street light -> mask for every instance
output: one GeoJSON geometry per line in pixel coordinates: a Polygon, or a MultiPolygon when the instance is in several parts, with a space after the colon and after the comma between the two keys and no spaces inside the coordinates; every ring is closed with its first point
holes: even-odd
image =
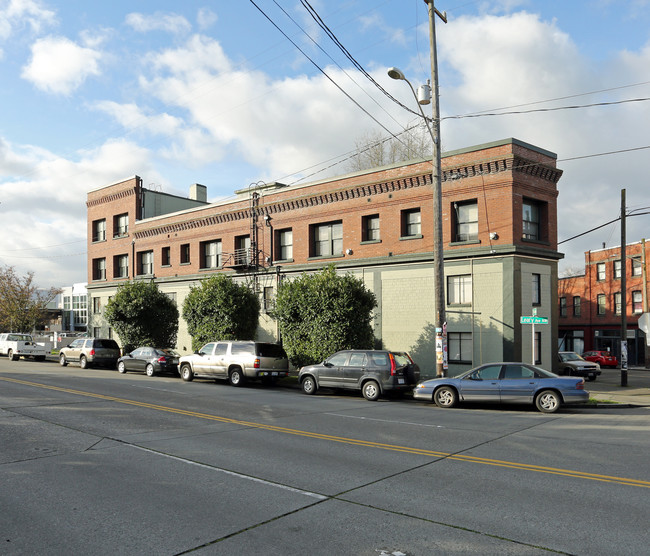
{"type": "Polygon", "coordinates": [[[434,259],[434,281],[436,344],[436,376],[446,376],[445,337],[446,320],[445,311],[444,266],[442,223],[441,157],[439,147],[439,126],[438,91],[436,74],[434,73],[433,117],[431,125],[420,105],[431,103],[431,88],[427,85],[420,86],[417,93],[402,71],[392,66],[388,71],[388,75],[393,79],[405,81],[409,86],[415,98],[432,140],[433,155],[432,160],[433,213],[434,225],[433,239],[434,247],[433,251],[434,259]]]}

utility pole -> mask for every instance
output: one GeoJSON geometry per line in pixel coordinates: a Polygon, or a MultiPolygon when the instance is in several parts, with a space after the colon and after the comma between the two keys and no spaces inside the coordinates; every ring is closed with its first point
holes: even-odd
{"type": "Polygon", "coordinates": [[[626,190],[622,188],[621,193],[621,386],[627,386],[628,370],[627,331],[626,272],[627,272],[626,263],[626,190]]]}
{"type": "Polygon", "coordinates": [[[442,218],[442,189],[441,180],[440,125],[439,95],[436,40],[435,27],[435,14],[447,23],[446,13],[441,13],[434,7],[434,0],[424,0],[428,7],[432,88],[432,108],[433,152],[432,163],[433,212],[434,226],[433,237],[434,247],[433,251],[434,261],[434,288],[436,317],[435,321],[436,335],[436,376],[442,377],[447,375],[446,322],[445,301],[445,287],[442,218]]]}

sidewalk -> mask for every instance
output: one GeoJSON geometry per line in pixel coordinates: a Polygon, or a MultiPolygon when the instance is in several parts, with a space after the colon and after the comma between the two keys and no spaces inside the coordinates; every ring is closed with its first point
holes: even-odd
{"type": "Polygon", "coordinates": [[[650,370],[639,368],[632,368],[627,370],[627,386],[621,386],[621,369],[614,369],[602,368],[602,373],[594,382],[586,382],[585,388],[590,394],[590,398],[601,401],[640,406],[650,406],[650,370]]]}

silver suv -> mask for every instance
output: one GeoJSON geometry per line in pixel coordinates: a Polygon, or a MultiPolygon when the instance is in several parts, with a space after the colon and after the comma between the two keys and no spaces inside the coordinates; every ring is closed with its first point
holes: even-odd
{"type": "Polygon", "coordinates": [[[84,369],[93,366],[102,366],[112,368],[116,367],[117,360],[121,355],[120,348],[114,339],[88,338],[79,338],[74,340],[67,346],[61,349],[59,353],[59,361],[61,366],[65,366],[70,362],[79,362],[81,368],[84,369]]]}
{"type": "Polygon", "coordinates": [[[278,378],[288,376],[289,369],[287,356],[284,350],[279,344],[253,341],[220,341],[206,344],[193,355],[184,356],[179,359],[180,376],[186,381],[191,381],[195,376],[199,376],[219,379],[228,379],[233,386],[240,386],[248,379],[262,379],[267,382],[271,382],[278,378]]]}

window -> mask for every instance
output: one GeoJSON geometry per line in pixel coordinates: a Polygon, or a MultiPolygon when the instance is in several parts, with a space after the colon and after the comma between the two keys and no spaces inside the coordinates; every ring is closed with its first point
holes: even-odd
{"type": "Polygon", "coordinates": [[[106,262],[105,258],[96,258],[98,259],[93,259],[92,264],[92,280],[106,280],[106,273],[105,275],[106,268],[106,262]]]}
{"type": "Polygon", "coordinates": [[[312,256],[317,257],[337,256],[343,254],[343,234],[342,221],[316,225],[311,226],[312,234],[312,256]]]}
{"type": "Polygon", "coordinates": [[[523,205],[523,239],[539,240],[541,239],[540,228],[540,205],[532,201],[524,200],[523,205]]]}
{"type": "Polygon", "coordinates": [[[605,263],[598,263],[596,269],[597,267],[597,281],[605,281],[606,279],[606,267],[605,263]]]}
{"type": "Polygon", "coordinates": [[[473,358],[472,334],[469,332],[448,332],[448,351],[449,361],[460,362],[466,362],[471,363],[473,358]]]}
{"type": "Polygon", "coordinates": [[[220,240],[201,242],[200,246],[201,258],[201,269],[211,269],[220,267],[222,263],[222,245],[220,240]]]}
{"type": "Polygon", "coordinates": [[[459,242],[470,241],[474,241],[478,240],[478,205],[476,200],[459,203],[454,203],[455,220],[456,220],[454,241],[459,242]]]}
{"type": "Polygon", "coordinates": [[[560,317],[566,317],[567,315],[567,301],[566,297],[561,297],[559,301],[560,301],[560,307],[559,309],[560,313],[560,317]]]}
{"type": "Polygon", "coordinates": [[[92,241],[95,242],[106,241],[106,220],[104,219],[99,220],[93,221],[92,226],[92,241]]]}
{"type": "Polygon", "coordinates": [[[263,292],[263,310],[268,313],[273,307],[273,286],[265,286],[263,292]]]}
{"type": "Polygon", "coordinates": [[[542,333],[537,331],[536,330],[534,341],[534,356],[535,364],[541,364],[541,355],[542,351],[541,347],[542,339],[542,333]]]}
{"type": "Polygon", "coordinates": [[[581,314],[581,297],[579,296],[574,296],[573,299],[573,316],[579,317],[581,314]]]}
{"type": "Polygon", "coordinates": [[[614,310],[616,315],[620,315],[621,314],[622,306],[622,296],[621,292],[615,292],[614,295],[614,310]]]}
{"type": "Polygon", "coordinates": [[[171,257],[170,252],[171,248],[169,247],[163,247],[161,251],[161,266],[171,266],[171,257]]]}
{"type": "Polygon", "coordinates": [[[606,296],[603,294],[598,294],[597,297],[597,314],[600,315],[605,315],[606,313],[606,296]]]}
{"type": "Polygon", "coordinates": [[[532,274],[532,305],[541,305],[541,274],[532,274]]]}
{"type": "Polygon", "coordinates": [[[180,264],[190,264],[190,244],[182,244],[180,247],[180,264]]]}
{"type": "Polygon", "coordinates": [[[249,265],[251,262],[251,244],[250,235],[244,236],[239,236],[235,238],[235,264],[240,265],[249,265]]]}
{"type": "Polygon", "coordinates": [[[94,297],[92,298],[93,306],[93,313],[100,313],[101,309],[101,298],[99,297],[94,297]]]}
{"type": "Polygon", "coordinates": [[[472,279],[470,275],[447,276],[447,302],[450,305],[465,304],[470,304],[472,301],[472,279]]]}
{"type": "Polygon", "coordinates": [[[638,314],[643,312],[643,300],[641,291],[632,291],[632,299],[633,313],[638,314]]]}
{"type": "Polygon", "coordinates": [[[101,328],[99,327],[93,327],[93,337],[96,338],[101,337],[101,328]]]}
{"type": "Polygon", "coordinates": [[[375,215],[362,216],[362,242],[376,242],[380,241],[380,226],[379,215],[375,214],[375,215]]]}
{"type": "Polygon", "coordinates": [[[177,302],[177,293],[175,292],[166,292],[165,295],[176,304],[177,302]]]}
{"type": "Polygon", "coordinates": [[[632,259],[632,276],[642,276],[642,271],[643,269],[641,260],[637,258],[633,258],[635,259],[632,259]]]}
{"type": "Polygon", "coordinates": [[[63,306],[64,310],[70,310],[71,308],[71,297],[69,296],[65,296],[64,299],[63,306]]]}
{"type": "Polygon", "coordinates": [[[129,260],[127,254],[123,254],[114,256],[113,261],[113,278],[127,278],[129,274],[129,260]]]}
{"type": "Polygon", "coordinates": [[[128,235],[128,213],[118,215],[114,216],[113,225],[113,237],[122,237],[128,235]]]}
{"type": "Polygon", "coordinates": [[[621,269],[622,267],[621,260],[617,260],[613,262],[614,276],[613,274],[614,279],[621,279],[621,269]]]}
{"type": "Polygon", "coordinates": [[[138,259],[138,275],[153,275],[153,251],[145,251],[137,253],[138,259]]]}
{"type": "Polygon", "coordinates": [[[286,229],[282,230],[278,230],[276,233],[277,243],[277,260],[293,260],[293,255],[292,244],[293,242],[291,229],[286,229]]]}
{"type": "Polygon", "coordinates": [[[421,237],[421,215],[419,207],[418,209],[403,210],[401,216],[401,237],[408,238],[421,237]]]}

